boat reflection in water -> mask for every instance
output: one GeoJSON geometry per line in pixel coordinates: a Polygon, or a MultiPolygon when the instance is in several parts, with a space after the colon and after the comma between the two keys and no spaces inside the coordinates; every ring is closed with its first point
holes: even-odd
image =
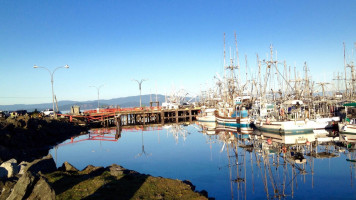
{"type": "Polygon", "coordinates": [[[306,175],[311,172],[306,170],[306,160],[305,156],[306,148],[305,144],[310,141],[314,141],[314,137],[313,133],[301,134],[297,136],[293,135],[276,135],[272,133],[264,132],[254,132],[250,130],[240,130],[235,128],[235,130],[230,127],[217,127],[216,132],[224,143],[228,160],[229,175],[231,194],[231,199],[247,199],[252,197],[247,190],[247,185],[252,186],[252,193],[260,192],[262,191],[255,191],[255,185],[260,184],[258,181],[262,182],[264,191],[267,199],[293,197],[297,178],[302,175],[306,175]]]}
{"type": "MultiPolygon", "coordinates": [[[[302,192],[300,188],[308,187],[306,184],[310,183],[311,190],[315,187],[314,180],[315,159],[320,159],[322,160],[340,157],[340,153],[344,152],[344,146],[339,141],[334,132],[330,130],[321,130],[317,133],[309,132],[290,134],[246,130],[242,130],[235,127],[217,125],[215,131],[218,139],[224,143],[220,152],[226,151],[226,155],[228,159],[228,163],[225,167],[229,169],[229,177],[230,183],[231,199],[247,199],[257,197],[253,194],[260,192],[255,190],[262,181],[266,200],[267,199],[295,198],[296,192],[302,192]],[[301,179],[302,183],[298,183],[301,179]]],[[[349,147],[348,160],[350,164],[351,187],[353,182],[352,172],[355,168],[356,158],[356,145],[352,143],[349,147]]],[[[202,128],[203,132],[208,129],[202,128]]],[[[201,127],[206,127],[203,123],[201,127]]],[[[210,128],[208,132],[213,132],[210,128]]]]}
{"type": "Polygon", "coordinates": [[[218,199],[289,199],[293,198],[300,199],[316,198],[337,199],[345,197],[356,197],[356,191],[353,185],[355,178],[355,162],[356,156],[354,135],[347,135],[329,131],[322,131],[292,135],[286,134],[263,132],[247,127],[240,128],[220,125],[215,123],[203,123],[197,122],[193,124],[170,124],[150,126],[136,126],[123,128],[121,132],[116,129],[92,129],[88,135],[84,135],[68,140],[51,150],[51,155],[58,154],[57,166],[61,166],[63,162],[67,161],[79,169],[83,169],[86,165],[106,166],[116,163],[126,168],[138,171],[142,173],[182,180],[189,180],[196,186],[196,190],[204,190],[208,191],[209,196],[218,199]]]}
{"type": "Polygon", "coordinates": [[[340,133],[340,142],[344,143],[346,147],[344,153],[346,154],[347,158],[346,157],[346,162],[348,162],[350,175],[351,179],[351,185],[353,185],[353,177],[355,177],[356,175],[356,134],[348,133],[342,132],[344,133],[340,133]]]}

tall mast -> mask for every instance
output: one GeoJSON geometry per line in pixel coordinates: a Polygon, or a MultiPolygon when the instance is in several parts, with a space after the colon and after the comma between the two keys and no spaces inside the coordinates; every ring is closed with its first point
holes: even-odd
{"type": "Polygon", "coordinates": [[[323,82],[316,83],[322,87],[322,91],[323,99],[325,98],[325,86],[330,83],[324,82],[323,82]]]}
{"type": "Polygon", "coordinates": [[[237,84],[238,88],[240,84],[240,67],[239,58],[238,51],[237,40],[237,36],[236,31],[234,34],[235,40],[236,56],[236,64],[238,71],[238,75],[236,76],[238,76],[236,81],[238,82],[237,84]]]}
{"type": "MultiPolygon", "coordinates": [[[[288,78],[288,74],[286,73],[288,73],[287,69],[287,65],[285,59],[284,61],[284,73],[286,78],[288,79],[286,81],[288,84],[290,80],[288,78]]],[[[287,91],[287,88],[289,87],[285,87],[285,84],[281,85],[283,86],[283,91],[287,91]]],[[[285,96],[287,96],[286,94],[285,96]]]]}
{"type": "Polygon", "coordinates": [[[262,97],[262,87],[261,72],[261,62],[260,62],[258,54],[256,54],[257,60],[259,71],[258,70],[259,78],[259,84],[260,88],[259,86],[260,90],[259,93],[260,97],[259,104],[259,108],[261,111],[262,97]]]}
{"type": "Polygon", "coordinates": [[[234,72],[233,68],[234,70],[234,65],[232,55],[232,50],[230,46],[230,68],[229,66],[230,72],[230,77],[232,85],[236,84],[234,83],[234,79],[235,75],[234,76],[234,72]]]}
{"type": "Polygon", "coordinates": [[[224,87],[223,89],[226,100],[225,98],[226,103],[227,101],[227,96],[228,96],[227,94],[228,90],[227,92],[228,88],[227,89],[228,85],[228,84],[226,72],[226,56],[225,41],[225,32],[224,35],[224,39],[223,37],[224,43],[224,80],[225,82],[224,87]]]}
{"type": "Polygon", "coordinates": [[[261,72],[261,62],[260,62],[258,54],[256,54],[258,67],[258,76],[259,84],[260,88],[259,86],[260,90],[259,93],[262,94],[262,87],[261,72]]]}
{"type": "Polygon", "coordinates": [[[245,71],[246,77],[246,85],[248,82],[248,64],[247,55],[245,54],[246,70],[246,73],[245,71]]]}
{"type": "Polygon", "coordinates": [[[337,82],[337,91],[340,92],[340,82],[339,84],[340,80],[343,80],[340,74],[340,72],[337,72],[337,76],[332,80],[336,80],[337,82]]]}
{"type": "MultiPolygon", "coordinates": [[[[297,90],[297,77],[296,68],[296,64],[294,67],[294,75],[295,87],[296,92],[297,90]]],[[[298,96],[297,98],[299,98],[298,96]]]]}
{"type": "MultiPolygon", "coordinates": [[[[272,66],[277,64],[277,61],[274,61],[273,58],[273,47],[271,43],[270,48],[270,53],[271,57],[269,61],[263,60],[265,64],[266,63],[267,66],[266,71],[265,78],[264,93],[266,94],[267,85],[268,81],[268,77],[272,74],[270,73],[272,66]]],[[[270,85],[271,87],[271,84],[270,85]]]]}
{"type": "Polygon", "coordinates": [[[225,42],[225,32],[224,34],[224,65],[223,63],[224,67],[224,77],[226,81],[226,55],[225,42]]]}
{"type": "Polygon", "coordinates": [[[306,62],[304,63],[305,77],[305,82],[304,91],[305,97],[309,97],[310,91],[309,84],[308,71],[308,67],[306,62]]]}
{"type": "Polygon", "coordinates": [[[343,41],[344,53],[344,64],[345,78],[345,91],[346,95],[345,95],[346,97],[348,92],[347,85],[347,77],[346,66],[347,68],[346,61],[346,57],[345,48],[345,44],[343,41]]]}

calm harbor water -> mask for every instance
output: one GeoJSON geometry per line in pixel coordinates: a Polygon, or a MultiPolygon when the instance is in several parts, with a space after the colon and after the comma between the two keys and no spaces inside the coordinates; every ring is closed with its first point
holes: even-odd
{"type": "MultiPolygon", "coordinates": [[[[120,135],[115,129],[92,129],[89,134],[67,140],[50,151],[58,167],[67,161],[81,170],[90,164],[97,166],[108,166],[114,163],[118,164],[126,168],[150,175],[190,181],[196,186],[196,190],[204,190],[208,191],[209,196],[218,199],[272,199],[276,198],[299,199],[356,199],[356,167],[355,162],[350,162],[346,159],[355,159],[355,153],[351,150],[355,145],[351,143],[345,146],[331,141],[316,145],[313,133],[294,136],[271,135],[255,131],[251,134],[243,134],[236,128],[217,127],[207,124],[178,125],[176,124],[167,126],[137,127],[129,129],[123,129],[120,135]],[[304,142],[308,144],[295,145],[287,144],[295,141],[304,142]]],[[[320,141],[333,139],[326,137],[320,141]]]]}

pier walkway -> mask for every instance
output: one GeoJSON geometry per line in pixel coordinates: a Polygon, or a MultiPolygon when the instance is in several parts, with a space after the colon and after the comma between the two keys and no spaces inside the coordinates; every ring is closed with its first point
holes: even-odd
{"type": "Polygon", "coordinates": [[[184,107],[177,109],[165,109],[161,107],[137,107],[133,108],[118,108],[110,109],[88,110],[76,115],[74,114],[59,114],[58,116],[68,119],[71,122],[77,121],[78,123],[89,124],[99,124],[105,127],[115,125],[123,126],[128,125],[142,125],[149,124],[153,123],[158,124],[158,123],[163,124],[173,122],[177,123],[182,122],[190,122],[196,119],[196,117],[200,111],[201,107],[184,107]]]}

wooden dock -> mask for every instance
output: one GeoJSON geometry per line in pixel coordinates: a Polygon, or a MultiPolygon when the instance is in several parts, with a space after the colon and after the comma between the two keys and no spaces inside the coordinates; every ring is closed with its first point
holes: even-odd
{"type": "Polygon", "coordinates": [[[67,119],[71,122],[77,122],[81,124],[90,125],[95,124],[103,127],[114,126],[142,125],[151,124],[180,123],[178,122],[191,122],[196,119],[196,117],[200,111],[200,107],[188,107],[176,109],[164,109],[161,107],[146,107],[142,108],[128,108],[108,109],[92,110],[84,111],[83,113],[75,115],[73,114],[61,114],[60,116],[67,119]]]}

